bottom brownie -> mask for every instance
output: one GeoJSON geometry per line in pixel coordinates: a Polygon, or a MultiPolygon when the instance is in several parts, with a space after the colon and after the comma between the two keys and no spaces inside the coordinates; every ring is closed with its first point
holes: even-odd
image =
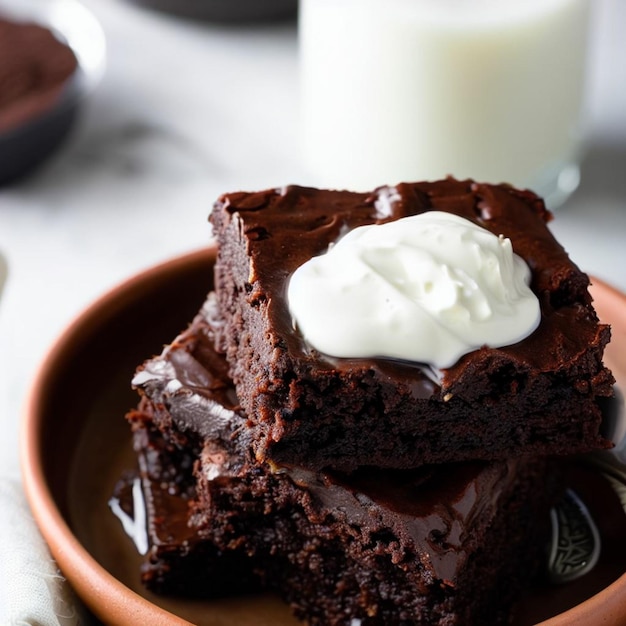
{"type": "Polygon", "coordinates": [[[236,451],[237,437],[207,441],[201,452],[180,445],[184,434],[168,439],[153,424],[155,407],[144,401],[139,410],[130,413],[146,508],[149,550],[142,568],[142,582],[155,593],[201,597],[229,595],[262,586],[276,591],[291,605],[296,615],[311,624],[327,625],[424,624],[441,626],[508,623],[515,598],[546,565],[545,540],[549,518],[544,461],[518,460],[506,463],[452,465],[413,471],[361,472],[348,476],[258,465],[236,451]],[[196,460],[196,480],[190,470],[196,460]]]}
{"type": "Polygon", "coordinates": [[[312,624],[347,625],[401,624],[458,625],[508,623],[515,597],[545,565],[551,487],[546,484],[546,462],[539,460],[520,460],[498,463],[471,463],[408,471],[362,470],[348,476],[250,464],[233,450],[230,442],[212,442],[206,444],[198,470],[198,499],[193,520],[201,535],[225,550],[242,551],[261,563],[264,580],[290,603],[297,615],[312,624]]]}

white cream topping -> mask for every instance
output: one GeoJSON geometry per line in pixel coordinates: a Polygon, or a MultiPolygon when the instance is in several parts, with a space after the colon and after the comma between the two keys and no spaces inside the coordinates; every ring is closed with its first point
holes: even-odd
{"type": "Polygon", "coordinates": [[[312,258],[296,270],[288,285],[288,304],[294,323],[312,347],[331,356],[349,358],[383,357],[426,363],[439,368],[450,367],[463,355],[482,346],[499,347],[516,343],[531,334],[540,323],[539,301],[529,287],[530,271],[525,262],[514,253],[509,239],[497,236],[467,219],[444,212],[431,211],[384,224],[359,227],[345,235],[323,255],[312,258]]]}

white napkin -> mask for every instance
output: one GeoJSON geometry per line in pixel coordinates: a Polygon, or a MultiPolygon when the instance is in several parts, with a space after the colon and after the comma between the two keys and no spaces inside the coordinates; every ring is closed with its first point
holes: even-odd
{"type": "Polygon", "coordinates": [[[7,277],[8,270],[6,260],[0,252],[0,296],[2,293],[3,287],[7,277]]]}
{"type": "Polygon", "coordinates": [[[62,576],[46,545],[34,521],[20,483],[15,480],[3,478],[0,482],[0,624],[8,626],[84,626],[91,622],[78,602],[66,579],[62,576]]]}

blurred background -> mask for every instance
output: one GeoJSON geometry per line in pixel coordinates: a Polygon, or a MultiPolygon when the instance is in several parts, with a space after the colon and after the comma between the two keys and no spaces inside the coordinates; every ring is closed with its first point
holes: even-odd
{"type": "MultiPolygon", "coordinates": [[[[179,17],[124,0],[84,0],[82,4],[96,20],[78,29],[90,73],[88,95],[80,95],[80,115],[66,142],[38,169],[23,179],[0,186],[0,251],[8,263],[8,277],[0,305],[0,406],[4,434],[0,448],[0,472],[17,474],[17,435],[20,407],[36,366],[54,338],[84,307],[114,284],[155,263],[208,244],[211,236],[207,219],[213,200],[222,192],[315,182],[300,158],[298,37],[294,2],[264,3],[268,13],[245,22],[227,19],[239,2],[205,2],[221,12],[219,21],[179,17]]],[[[621,0],[594,0],[587,89],[588,137],[580,187],[557,211],[552,228],[581,268],[626,291],[626,3],[621,0]]],[[[0,11],[23,8],[23,0],[1,0],[0,11]]],[[[192,10],[201,2],[177,2],[178,8],[192,10]]],[[[41,0],[36,3],[48,10],[55,0],[41,0]]],[[[262,3],[241,4],[246,12],[262,3]]]]}

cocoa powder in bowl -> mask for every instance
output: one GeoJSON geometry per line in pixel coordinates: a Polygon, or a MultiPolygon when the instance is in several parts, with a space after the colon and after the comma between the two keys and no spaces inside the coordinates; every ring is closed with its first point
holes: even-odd
{"type": "Polygon", "coordinates": [[[51,30],[34,23],[20,23],[0,18],[0,133],[20,125],[53,106],[60,97],[66,82],[79,66],[72,50],[65,44],[55,37],[51,30]]]}
{"type": "Polygon", "coordinates": [[[54,153],[69,133],[75,122],[79,106],[79,63],[73,50],[56,36],[50,28],[30,22],[20,22],[0,17],[0,184],[6,184],[22,178],[36,169],[54,153]]]}

